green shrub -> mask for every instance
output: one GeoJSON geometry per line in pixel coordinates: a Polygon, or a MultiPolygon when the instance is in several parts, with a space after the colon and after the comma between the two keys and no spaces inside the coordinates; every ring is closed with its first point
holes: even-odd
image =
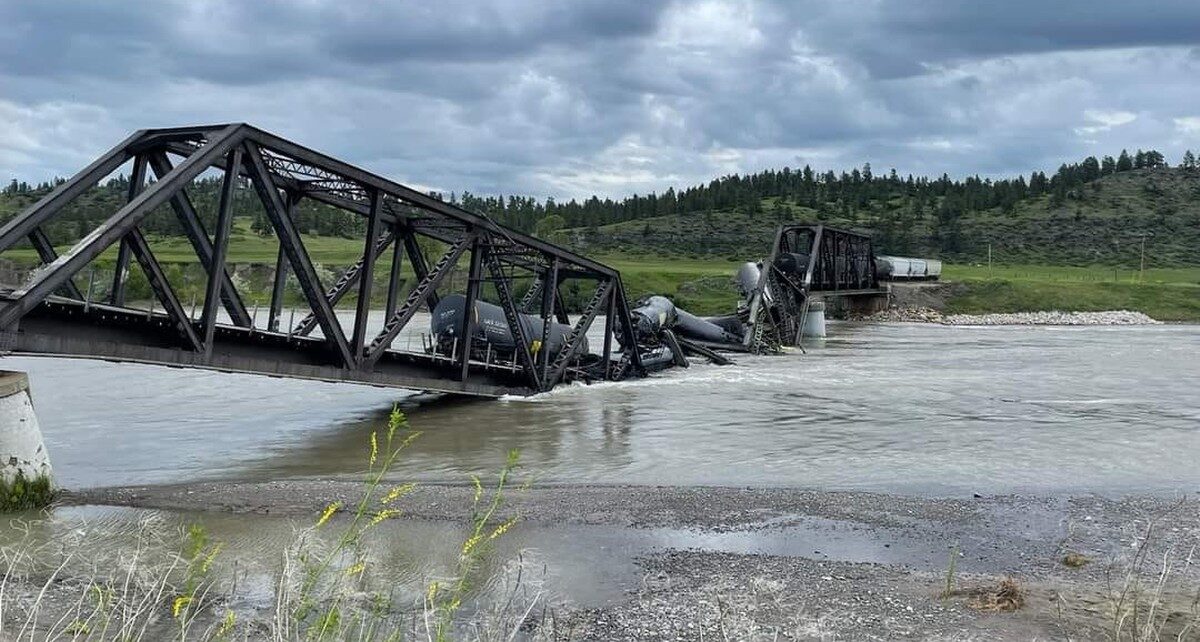
{"type": "Polygon", "coordinates": [[[49,505],[55,498],[55,491],[48,475],[42,474],[31,479],[26,476],[23,471],[18,471],[16,475],[9,479],[0,478],[0,511],[8,512],[43,508],[49,505]]]}

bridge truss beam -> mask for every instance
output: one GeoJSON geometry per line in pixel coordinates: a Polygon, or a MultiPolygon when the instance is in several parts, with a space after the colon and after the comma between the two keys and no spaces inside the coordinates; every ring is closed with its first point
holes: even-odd
{"type": "Polygon", "coordinates": [[[824,296],[874,296],[886,293],[879,288],[876,276],[872,243],[869,235],[819,224],[793,224],[779,225],[769,256],[762,262],[758,284],[748,302],[750,332],[746,332],[745,345],[751,351],[768,351],[782,346],[797,345],[811,295],[820,293],[824,296]]]}
{"type": "Polygon", "coordinates": [[[138,131],[0,228],[0,254],[25,241],[31,244],[44,264],[23,283],[0,291],[0,352],[123,360],[491,396],[540,392],[577,376],[624,377],[643,372],[638,353],[612,355],[612,337],[630,346],[633,329],[618,272],[610,267],[503,226],[484,215],[474,213],[248,125],[232,124],[138,131]],[[465,270],[468,305],[489,300],[503,307],[507,324],[518,345],[509,357],[492,359],[492,347],[477,344],[474,314],[463,315],[463,340],[450,355],[436,352],[431,340],[418,351],[393,345],[407,329],[409,342],[419,333],[407,328],[422,306],[435,307],[458,270],[465,270]],[[279,247],[268,310],[262,326],[246,307],[228,259],[237,190],[248,181],[262,206],[279,247]],[[306,200],[361,215],[366,220],[362,257],[336,283],[324,284],[299,228],[297,213],[306,200]],[[207,277],[201,313],[185,307],[142,226],[152,211],[169,204],[207,277]],[[132,162],[129,201],[60,254],[44,232],[81,194],[132,162]],[[530,350],[539,337],[529,336],[521,315],[529,302],[514,299],[517,282],[539,284],[542,319],[568,321],[559,286],[571,278],[593,283],[596,290],[556,354],[530,350]],[[187,189],[203,172],[224,172],[213,235],[209,236],[187,189]],[[145,273],[154,296],[147,311],[124,302],[124,263],[132,258],[145,273]],[[122,246],[109,298],[101,299],[91,291],[98,259],[115,245],[122,246]],[[371,327],[377,268],[394,245],[388,270],[383,326],[371,327]],[[582,339],[601,312],[607,318],[604,356],[581,354],[582,339]],[[300,323],[282,321],[288,272],[296,279],[302,298],[300,323]],[[334,306],[352,291],[358,296],[352,313],[339,315],[334,306]],[[89,291],[81,292],[74,279],[90,267],[89,291]],[[413,278],[406,295],[401,261],[410,264],[413,278]],[[431,266],[425,256],[430,250],[442,256],[431,266]],[[147,168],[158,180],[143,185],[147,168]]]}

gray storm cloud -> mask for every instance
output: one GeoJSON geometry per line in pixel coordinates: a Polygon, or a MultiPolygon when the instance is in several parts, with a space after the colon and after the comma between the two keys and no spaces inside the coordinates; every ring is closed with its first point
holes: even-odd
{"type": "Polygon", "coordinates": [[[1186,147],[1200,148],[1200,91],[1192,80],[1200,76],[1200,6],[1192,2],[1111,5],[1077,2],[674,2],[256,2],[0,2],[0,177],[36,181],[71,173],[131,129],[199,122],[249,121],[406,182],[443,190],[563,197],[629,194],[706,181],[716,175],[789,165],[839,169],[866,162],[907,173],[1008,175],[1125,147],[1156,147],[1175,160],[1186,147]]]}

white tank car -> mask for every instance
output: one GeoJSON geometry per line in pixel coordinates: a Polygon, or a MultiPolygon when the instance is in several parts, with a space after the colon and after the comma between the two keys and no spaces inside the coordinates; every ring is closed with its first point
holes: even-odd
{"type": "Polygon", "coordinates": [[[897,281],[906,280],[936,280],[941,276],[942,264],[941,260],[888,256],[876,256],[876,265],[877,275],[880,279],[897,281]]]}
{"type": "Polygon", "coordinates": [[[905,279],[909,278],[910,264],[910,259],[900,257],[888,256],[877,256],[876,261],[877,274],[880,278],[889,279],[905,279]]]}

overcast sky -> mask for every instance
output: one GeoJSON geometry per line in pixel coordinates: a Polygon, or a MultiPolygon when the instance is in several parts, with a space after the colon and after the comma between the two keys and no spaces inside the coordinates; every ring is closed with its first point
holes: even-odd
{"type": "Polygon", "coordinates": [[[702,182],[727,173],[805,165],[841,170],[870,161],[876,172],[1005,176],[1127,148],[1158,148],[1175,164],[1186,147],[1200,150],[1200,3],[1195,0],[1105,3],[1098,0],[904,1],[682,2],[591,0],[365,2],[357,0],[104,1],[0,0],[0,179],[41,180],[74,172],[136,128],[215,122],[246,121],[419,188],[539,196],[622,195],[702,182]]]}

